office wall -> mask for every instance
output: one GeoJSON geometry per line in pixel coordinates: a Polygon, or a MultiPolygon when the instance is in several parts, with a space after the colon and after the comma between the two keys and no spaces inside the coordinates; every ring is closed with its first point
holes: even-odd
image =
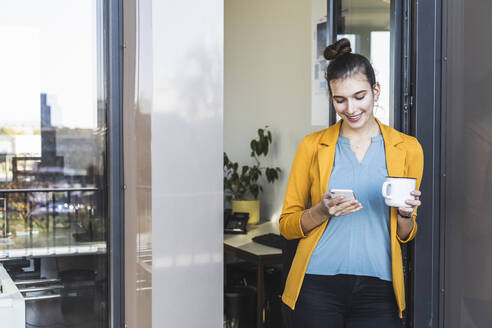
{"type": "Polygon", "coordinates": [[[285,0],[225,0],[224,41],[224,149],[231,160],[251,164],[249,141],[256,136],[257,129],[269,125],[273,135],[273,148],[263,164],[269,166],[279,166],[283,171],[280,180],[273,185],[265,183],[264,193],[260,195],[262,218],[278,218],[281,209],[290,167],[298,144],[304,135],[322,128],[311,126],[310,94],[311,18],[311,1],[285,0]]]}

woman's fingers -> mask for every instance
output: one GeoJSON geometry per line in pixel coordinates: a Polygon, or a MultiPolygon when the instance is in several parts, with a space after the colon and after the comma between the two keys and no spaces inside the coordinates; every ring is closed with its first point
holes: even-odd
{"type": "Polygon", "coordinates": [[[330,192],[325,192],[323,196],[323,201],[322,199],[324,205],[327,209],[330,216],[340,216],[344,215],[360,210],[363,206],[356,200],[345,201],[343,196],[338,196],[333,198],[330,192]]]}
{"type": "MultiPolygon", "coordinates": [[[[334,204],[335,203],[330,204],[329,209],[330,215],[334,215],[342,210],[347,207],[353,205],[355,201],[351,200],[353,201],[348,201],[340,203],[334,204]]],[[[334,199],[338,199],[339,197],[338,197],[334,199]]],[[[341,197],[343,196],[339,196],[341,197]]]]}
{"type": "Polygon", "coordinates": [[[413,207],[416,207],[421,205],[421,201],[417,199],[418,200],[409,200],[405,201],[405,203],[413,207]]]}
{"type": "Polygon", "coordinates": [[[362,209],[362,206],[360,205],[356,205],[349,207],[339,211],[335,213],[335,216],[341,216],[358,211],[362,209]]]}
{"type": "Polygon", "coordinates": [[[339,204],[343,203],[344,196],[338,196],[334,198],[325,199],[323,200],[327,208],[331,208],[338,205],[339,204]]]}
{"type": "Polygon", "coordinates": [[[356,200],[350,200],[352,201],[347,201],[339,204],[335,206],[330,207],[329,210],[330,215],[335,216],[339,216],[347,214],[351,212],[352,211],[360,210],[363,206],[356,200]]]}
{"type": "Polygon", "coordinates": [[[337,205],[338,204],[342,202],[343,198],[343,196],[339,196],[335,198],[332,198],[331,195],[327,196],[326,192],[325,195],[322,200],[322,203],[326,211],[331,216],[333,216],[333,212],[332,208],[336,207],[337,205]]]}
{"type": "Polygon", "coordinates": [[[410,199],[405,201],[406,204],[410,206],[411,207],[400,207],[398,208],[398,212],[403,216],[412,216],[416,208],[417,207],[421,205],[421,201],[419,199],[421,195],[421,193],[419,190],[415,190],[411,192],[411,195],[415,197],[415,199],[410,199]]]}
{"type": "Polygon", "coordinates": [[[408,216],[412,215],[414,211],[414,207],[409,208],[407,207],[399,207],[398,210],[399,213],[404,216],[408,216]]]}
{"type": "Polygon", "coordinates": [[[362,205],[361,205],[357,207],[349,211],[349,212],[344,214],[344,215],[352,213],[358,211],[362,209],[362,205]]]}
{"type": "Polygon", "coordinates": [[[415,190],[411,192],[411,195],[415,197],[415,199],[419,200],[417,199],[419,199],[421,195],[421,191],[417,190],[415,190]]]}
{"type": "Polygon", "coordinates": [[[323,199],[331,199],[332,197],[331,193],[329,192],[325,192],[323,196],[323,199]]]}

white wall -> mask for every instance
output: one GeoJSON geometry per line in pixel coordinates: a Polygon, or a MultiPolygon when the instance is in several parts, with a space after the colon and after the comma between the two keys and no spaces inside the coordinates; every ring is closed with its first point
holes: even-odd
{"type": "Polygon", "coordinates": [[[223,190],[222,186],[223,118],[223,2],[219,0],[198,0],[186,1],[164,0],[128,0],[126,11],[126,52],[134,52],[133,56],[125,55],[125,146],[126,219],[125,230],[126,278],[126,324],[127,328],[168,327],[190,328],[199,327],[220,327],[223,323],[223,190]]]}
{"type": "Polygon", "coordinates": [[[266,125],[270,125],[273,136],[273,149],[262,164],[269,166],[279,166],[283,171],[280,180],[273,185],[264,183],[264,192],[260,195],[261,203],[261,218],[276,219],[280,213],[291,164],[298,144],[304,135],[323,128],[311,126],[310,96],[311,92],[310,78],[311,38],[311,1],[287,0],[225,0],[224,57],[224,149],[231,160],[243,163],[251,163],[249,141],[256,136],[257,129],[266,125]]]}
{"type": "Polygon", "coordinates": [[[153,68],[152,115],[152,214],[153,275],[152,312],[153,327],[220,327],[223,322],[223,213],[222,168],[223,136],[222,132],[223,114],[223,2],[219,0],[196,0],[190,1],[152,0],[152,48],[153,68]]]}

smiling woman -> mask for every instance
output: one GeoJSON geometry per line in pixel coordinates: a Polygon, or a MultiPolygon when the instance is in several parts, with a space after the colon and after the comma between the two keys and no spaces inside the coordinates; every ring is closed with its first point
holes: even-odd
{"type": "Polygon", "coordinates": [[[419,188],[423,169],[423,152],[417,140],[383,124],[374,117],[373,108],[381,90],[375,79],[374,70],[366,57],[351,53],[350,40],[342,39],[326,48],[324,55],[326,59],[331,61],[327,68],[326,76],[333,105],[341,120],[330,128],[305,136],[298,148],[288,182],[284,205],[280,219],[280,232],[286,239],[300,239],[281,300],[294,311],[294,320],[297,327],[315,328],[320,327],[399,327],[405,304],[403,273],[400,243],[406,243],[414,238],[417,228],[415,221],[416,209],[420,204],[420,191],[414,190],[408,196],[405,207],[391,208],[387,207],[381,194],[381,188],[387,176],[415,177],[419,188]],[[348,189],[353,191],[358,199],[345,199],[341,196],[332,197],[331,189],[348,189]]]}

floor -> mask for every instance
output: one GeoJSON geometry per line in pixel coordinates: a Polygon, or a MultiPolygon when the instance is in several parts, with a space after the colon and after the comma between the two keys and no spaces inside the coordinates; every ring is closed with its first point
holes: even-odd
{"type": "Polygon", "coordinates": [[[62,311],[60,299],[55,299],[51,300],[43,300],[26,302],[26,328],[66,328],[70,327],[79,328],[100,328],[107,327],[107,323],[102,320],[98,319],[94,312],[80,311],[80,309],[76,309],[65,311],[65,315],[62,311]]]}

